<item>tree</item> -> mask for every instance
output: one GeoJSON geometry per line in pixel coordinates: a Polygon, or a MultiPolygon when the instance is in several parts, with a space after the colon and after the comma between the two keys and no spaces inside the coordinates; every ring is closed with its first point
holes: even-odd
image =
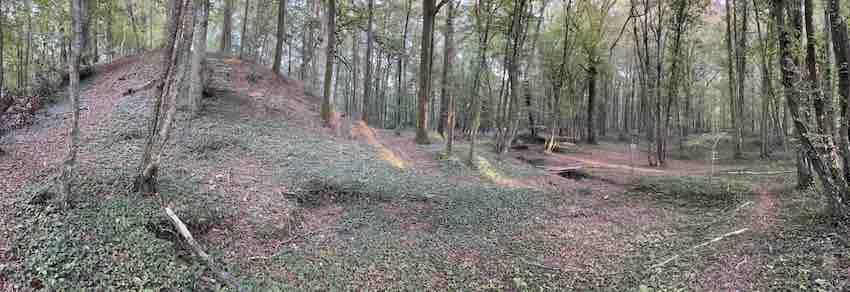
{"type": "Polygon", "coordinates": [[[557,137],[561,121],[561,92],[566,82],[568,71],[567,71],[570,35],[570,13],[572,6],[572,0],[568,0],[564,8],[564,20],[561,44],[562,45],[560,58],[560,62],[550,75],[552,86],[552,100],[551,105],[552,109],[551,126],[551,132],[550,137],[547,141],[544,150],[547,153],[551,153],[558,144],[557,137]]]}
{"type": "Polygon", "coordinates": [[[282,59],[283,47],[284,40],[286,36],[286,22],[287,4],[288,0],[279,0],[278,13],[278,17],[276,39],[276,44],[274,54],[274,59],[272,67],[272,71],[276,73],[280,75],[282,59]]]}
{"type": "Polygon", "coordinates": [[[513,10],[511,14],[511,23],[508,36],[509,42],[506,47],[505,65],[506,65],[508,77],[507,83],[509,90],[507,97],[500,102],[500,106],[502,113],[500,121],[498,125],[496,143],[496,152],[501,155],[507,152],[514,137],[518,122],[517,117],[518,111],[520,83],[519,78],[521,74],[520,61],[521,55],[526,37],[525,30],[527,18],[525,8],[528,1],[519,1],[514,3],[513,10]]]}
{"type": "Polygon", "coordinates": [[[233,0],[224,0],[223,19],[223,23],[221,39],[220,46],[220,52],[227,54],[232,54],[232,12],[233,0]]]}
{"type": "Polygon", "coordinates": [[[475,26],[478,36],[478,51],[477,64],[474,70],[471,92],[472,102],[471,101],[472,112],[470,132],[470,149],[468,157],[468,163],[474,165],[476,155],[475,154],[477,134],[481,123],[481,109],[482,105],[479,84],[482,78],[482,74],[487,66],[487,51],[489,46],[490,36],[490,26],[493,13],[493,4],[491,0],[478,0],[476,4],[474,14],[475,22],[475,26]]]}
{"type": "Polygon", "coordinates": [[[336,25],[335,21],[336,15],[336,0],[328,0],[328,40],[326,60],[326,65],[324,83],[323,101],[321,111],[322,117],[326,125],[330,126],[334,117],[334,99],[332,90],[333,74],[335,57],[336,41],[336,25]]]}
{"type": "Polygon", "coordinates": [[[138,24],[134,13],[134,9],[133,5],[132,0],[126,0],[125,5],[126,3],[126,8],[128,15],[128,19],[131,25],[133,31],[134,43],[136,50],[140,49],[143,45],[139,31],[138,24]]]}
{"type": "MultiPolygon", "coordinates": [[[[5,18],[5,14],[2,8],[3,6],[3,0],[0,0],[0,100],[4,96],[5,90],[5,78],[4,73],[5,75],[4,56],[5,42],[4,31],[3,29],[5,26],[4,22],[5,18]]],[[[2,150],[0,148],[0,154],[2,154],[2,150]]]]}
{"type": "MultiPolygon", "coordinates": [[[[733,45],[733,36],[735,29],[733,29],[736,25],[732,20],[733,11],[732,10],[730,0],[725,0],[725,5],[726,12],[725,16],[726,28],[726,36],[725,40],[727,53],[727,78],[730,103],[730,112],[732,127],[735,131],[737,136],[738,120],[736,107],[737,87],[736,77],[735,73],[737,64],[735,57],[735,51],[733,45]]],[[[736,156],[739,153],[737,143],[737,137],[736,140],[736,156]]]]}
{"type": "Polygon", "coordinates": [[[366,59],[364,62],[365,67],[364,78],[364,92],[362,100],[362,107],[361,120],[367,125],[370,123],[369,118],[369,105],[371,97],[372,83],[372,58],[374,37],[374,0],[368,0],[368,13],[367,36],[367,44],[366,59]]]}
{"type": "Polygon", "coordinates": [[[423,5],[422,9],[423,15],[423,25],[421,39],[419,75],[419,83],[417,93],[418,106],[417,107],[417,130],[415,140],[416,144],[430,144],[430,140],[428,136],[428,103],[430,98],[431,88],[431,77],[432,57],[433,42],[432,44],[435,17],[441,7],[448,2],[444,0],[437,5],[435,0],[423,0],[423,5]]]}
{"type": "Polygon", "coordinates": [[[162,52],[163,59],[161,68],[162,72],[155,90],[155,96],[153,112],[150,123],[148,137],[146,145],[134,184],[133,190],[145,194],[155,194],[157,190],[157,182],[162,154],[165,150],[171,132],[176,110],[176,97],[184,77],[185,66],[179,66],[188,55],[193,33],[193,25],[192,16],[193,4],[192,0],[171,0],[171,11],[165,37],[165,42],[162,52]]]}
{"type": "Polygon", "coordinates": [[[397,61],[397,100],[396,123],[395,127],[396,129],[396,135],[399,135],[402,127],[402,121],[403,101],[406,94],[404,83],[404,73],[405,67],[404,65],[407,58],[407,41],[409,20],[412,8],[412,0],[407,0],[405,21],[404,23],[402,37],[401,55],[397,61]]]}
{"type": "Polygon", "coordinates": [[[761,117],[760,137],[761,141],[760,154],[760,158],[769,158],[771,150],[770,147],[771,140],[770,133],[770,103],[774,100],[773,79],[773,68],[772,64],[768,59],[768,42],[762,32],[759,13],[758,1],[754,0],[754,10],[756,19],[755,23],[756,25],[759,42],[761,60],[761,64],[760,68],[762,77],[761,92],[762,90],[761,113],[761,117]]]}
{"type": "MultiPolygon", "coordinates": [[[[786,5],[785,0],[774,0],[772,12],[779,37],[779,60],[781,65],[782,83],[785,90],[785,98],[802,151],[819,178],[832,211],[835,215],[846,219],[850,205],[850,166],[847,162],[850,154],[846,132],[842,133],[838,143],[833,142],[833,136],[824,134],[826,129],[819,126],[817,122],[811,123],[806,114],[812,105],[807,102],[807,92],[795,86],[801,81],[799,59],[795,54],[795,47],[800,45],[801,18],[798,5],[786,5]],[[790,25],[786,25],[786,11],[790,19],[790,25]]],[[[837,66],[843,69],[838,72],[839,95],[845,102],[850,96],[850,73],[846,69],[848,65],[848,52],[850,52],[850,41],[847,36],[847,26],[846,19],[840,15],[840,0],[829,0],[829,25],[832,29],[833,41],[837,66]]],[[[842,131],[847,130],[848,113],[846,103],[842,103],[842,131]]]]}
{"type": "Polygon", "coordinates": [[[454,50],[454,26],[453,22],[454,18],[454,5],[451,0],[448,1],[446,24],[444,35],[444,56],[442,82],[443,82],[441,96],[441,117],[439,131],[446,139],[446,153],[451,155],[452,151],[455,115],[454,108],[454,85],[452,73],[455,54],[454,50]]]}
{"type": "Polygon", "coordinates": [[[243,15],[242,28],[240,36],[240,58],[245,60],[245,48],[249,42],[248,31],[250,0],[245,0],[245,7],[243,15]]]}
{"type": "Polygon", "coordinates": [[[71,0],[72,28],[72,41],[71,52],[68,65],[70,82],[68,91],[71,104],[72,118],[70,134],[68,140],[68,150],[63,164],[62,179],[62,202],[65,207],[71,206],[73,199],[71,191],[72,172],[74,167],[79,146],[79,96],[80,92],[79,85],[79,61],[83,45],[83,20],[82,18],[83,0],[71,0]]]}
{"type": "Polygon", "coordinates": [[[735,32],[737,36],[735,43],[737,47],[735,50],[736,60],[736,70],[737,98],[733,103],[733,108],[735,120],[733,121],[734,129],[734,158],[743,158],[742,147],[743,149],[744,121],[745,94],[746,72],[746,60],[748,16],[748,0],[735,0],[735,19],[741,18],[736,25],[735,32]]]}
{"type": "Polygon", "coordinates": [[[191,60],[191,66],[190,70],[191,78],[189,94],[191,113],[196,116],[199,113],[201,100],[203,93],[203,82],[202,78],[203,60],[206,55],[207,41],[207,35],[209,8],[209,0],[196,0],[195,24],[196,31],[194,32],[193,49],[191,60]]]}

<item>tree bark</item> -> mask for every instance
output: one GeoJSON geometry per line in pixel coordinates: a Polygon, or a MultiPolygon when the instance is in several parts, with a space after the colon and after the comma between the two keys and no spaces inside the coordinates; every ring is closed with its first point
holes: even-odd
{"type": "Polygon", "coordinates": [[[558,131],[560,129],[561,113],[560,102],[562,89],[567,80],[567,69],[570,37],[569,33],[570,13],[572,4],[572,0],[569,0],[564,7],[564,20],[561,61],[553,81],[553,91],[552,110],[553,112],[551,120],[551,134],[549,139],[546,144],[544,152],[549,153],[555,150],[559,143],[557,139],[558,131]]]}
{"type": "Polygon", "coordinates": [[[481,109],[482,105],[481,101],[480,84],[482,72],[487,68],[487,51],[489,44],[489,36],[492,13],[490,0],[478,0],[475,9],[475,24],[478,35],[478,63],[474,74],[471,92],[472,103],[472,114],[470,132],[470,148],[468,158],[468,163],[475,166],[476,156],[475,152],[478,132],[481,122],[481,109]],[[486,21],[482,24],[482,9],[486,14],[486,21]]]}
{"type": "Polygon", "coordinates": [[[370,124],[369,115],[369,107],[371,98],[372,82],[372,60],[374,36],[374,0],[368,0],[368,13],[367,36],[367,45],[366,58],[364,62],[365,67],[364,80],[364,92],[362,100],[362,108],[361,119],[366,125],[370,124]]]}
{"type": "Polygon", "coordinates": [[[138,52],[139,49],[144,45],[140,35],[137,21],[134,13],[133,4],[132,0],[126,0],[126,7],[128,15],[129,20],[133,31],[134,41],[134,51],[138,52]]]}
{"type": "Polygon", "coordinates": [[[454,85],[452,73],[455,54],[454,41],[454,26],[453,22],[454,18],[454,4],[452,0],[448,0],[447,14],[444,41],[445,46],[443,68],[441,102],[444,101],[445,110],[445,114],[441,114],[440,130],[441,134],[445,133],[446,143],[446,148],[445,152],[450,156],[452,152],[454,121],[454,85]]]}
{"type": "Polygon", "coordinates": [[[804,0],[804,19],[806,43],[806,60],[808,75],[809,90],[813,96],[813,101],[815,113],[816,129],[817,133],[823,135],[831,135],[828,127],[829,123],[827,120],[824,100],[820,88],[821,81],[818,77],[816,47],[813,19],[813,7],[812,0],[804,0]]]}
{"type": "Polygon", "coordinates": [[[279,0],[278,13],[278,17],[276,39],[276,44],[274,54],[274,59],[272,67],[272,71],[276,74],[281,74],[281,67],[283,51],[283,44],[286,37],[286,22],[287,4],[288,0],[279,0]]]}
{"type": "MultiPolygon", "coordinates": [[[[838,149],[831,143],[825,143],[819,135],[810,131],[807,119],[801,116],[807,109],[808,104],[799,102],[805,93],[795,87],[795,83],[803,79],[798,76],[798,58],[793,55],[793,47],[799,43],[800,28],[799,11],[796,5],[788,5],[789,15],[792,19],[792,24],[786,28],[783,12],[785,4],[783,0],[774,0],[774,14],[779,35],[779,40],[783,79],[783,85],[786,90],[786,101],[789,112],[793,119],[793,124],[804,154],[817,174],[832,208],[836,215],[846,217],[850,200],[850,188],[839,164],[839,150],[844,155],[849,150],[845,149],[838,149]]],[[[847,37],[846,21],[839,13],[840,5],[838,0],[831,0],[830,5],[830,19],[834,37],[833,42],[836,52],[836,60],[839,65],[839,86],[843,99],[850,95],[850,76],[847,71],[848,53],[850,46],[847,37]]],[[[843,165],[846,174],[847,165],[843,165]]]]}
{"type": "Polygon", "coordinates": [[[191,60],[191,81],[189,85],[189,89],[190,109],[193,116],[197,116],[201,108],[201,101],[203,93],[203,86],[204,82],[202,74],[204,61],[206,55],[207,43],[207,35],[209,8],[209,0],[196,0],[195,29],[193,44],[193,50],[191,60]]]}
{"type": "Polygon", "coordinates": [[[239,44],[240,50],[240,59],[245,59],[245,49],[249,41],[248,32],[249,12],[250,4],[250,0],[245,0],[245,7],[243,15],[242,28],[239,40],[240,40],[239,44]]]}
{"type": "Polygon", "coordinates": [[[760,151],[760,157],[764,159],[769,158],[771,150],[770,123],[769,124],[770,110],[770,103],[774,98],[774,94],[772,82],[772,67],[767,58],[768,54],[768,44],[762,32],[760,22],[758,2],[753,0],[753,4],[756,20],[756,26],[761,49],[760,55],[762,64],[760,66],[762,78],[761,91],[762,91],[760,133],[761,144],[760,151]]]}
{"type": "Polygon", "coordinates": [[[232,20],[233,0],[224,0],[223,19],[223,23],[221,39],[220,44],[220,51],[225,54],[228,55],[232,53],[232,20]]]}
{"type": "Polygon", "coordinates": [[[587,99],[586,126],[586,142],[589,144],[595,144],[597,143],[595,134],[594,121],[596,86],[596,81],[598,72],[594,60],[588,66],[586,78],[588,95],[587,99]]]}
{"type": "Polygon", "coordinates": [[[321,114],[326,126],[330,126],[332,124],[334,117],[334,98],[332,90],[333,74],[335,57],[336,41],[336,26],[335,22],[336,14],[336,0],[328,0],[328,16],[328,35],[326,63],[324,83],[323,101],[321,110],[321,114]]]}
{"type": "MultiPolygon", "coordinates": [[[[725,4],[726,14],[725,18],[726,26],[726,44],[728,64],[727,69],[727,82],[729,87],[730,109],[731,122],[733,130],[737,132],[738,124],[737,112],[735,109],[737,95],[736,92],[737,86],[735,73],[737,65],[737,61],[735,57],[735,53],[733,45],[733,28],[736,24],[732,20],[732,9],[730,0],[725,0],[725,4]]],[[[737,137],[736,140],[736,156],[739,152],[737,148],[737,137]]]]}
{"type": "Polygon", "coordinates": [[[423,14],[423,26],[421,40],[419,76],[419,84],[417,94],[418,99],[417,114],[417,128],[415,142],[418,144],[430,144],[430,140],[428,136],[428,128],[429,114],[428,103],[430,98],[431,88],[432,46],[434,19],[437,12],[437,7],[434,0],[423,0],[422,12],[423,14]]]}
{"type": "Polygon", "coordinates": [[[406,13],[402,36],[402,40],[401,55],[398,59],[397,64],[397,100],[396,123],[395,128],[396,135],[400,135],[403,121],[403,115],[404,111],[403,106],[403,101],[406,94],[406,87],[404,82],[405,64],[408,54],[406,45],[407,41],[409,20],[412,8],[412,0],[407,0],[407,4],[406,13]]]}
{"type": "Polygon", "coordinates": [[[838,138],[838,143],[839,151],[844,169],[843,176],[844,183],[850,183],[850,76],[850,40],[848,38],[847,23],[846,18],[840,14],[840,0],[829,0],[829,17],[835,61],[837,68],[838,88],[841,119],[838,138]]]}
{"type": "Polygon", "coordinates": [[[63,164],[62,179],[62,204],[66,207],[71,206],[74,199],[71,190],[72,177],[79,145],[79,73],[79,62],[82,46],[82,35],[83,31],[82,26],[82,0],[71,0],[72,28],[72,45],[69,63],[69,72],[70,76],[69,95],[72,109],[72,119],[70,132],[68,140],[68,150],[63,164]]]}
{"type": "Polygon", "coordinates": [[[150,195],[157,193],[157,181],[161,158],[169,138],[176,110],[176,96],[183,81],[185,66],[179,66],[188,55],[193,33],[192,11],[193,7],[192,0],[171,0],[172,6],[163,49],[162,71],[159,83],[156,87],[153,113],[150,124],[148,138],[139,169],[133,187],[134,191],[150,195]]]}
{"type": "Polygon", "coordinates": [[[736,69],[737,77],[736,79],[738,88],[737,93],[737,98],[734,109],[736,119],[735,124],[734,147],[734,157],[739,158],[743,157],[744,114],[745,98],[746,68],[746,56],[747,40],[746,36],[748,24],[748,5],[749,1],[745,0],[737,0],[735,3],[736,14],[735,12],[736,19],[740,14],[740,22],[736,28],[736,32],[738,37],[736,41],[736,69]]]}
{"type": "MultiPolygon", "coordinates": [[[[5,94],[5,69],[4,62],[5,38],[3,37],[4,33],[5,21],[5,15],[0,8],[0,98],[2,98],[5,94]]],[[[3,3],[3,0],[0,0],[0,7],[2,7],[3,3]]],[[[0,150],[0,153],[2,153],[2,150],[0,150]]]]}

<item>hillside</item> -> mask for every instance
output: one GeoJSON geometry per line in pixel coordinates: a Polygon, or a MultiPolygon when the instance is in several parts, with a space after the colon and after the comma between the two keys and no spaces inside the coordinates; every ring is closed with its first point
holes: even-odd
{"type": "MultiPolygon", "coordinates": [[[[247,290],[613,290],[678,289],[701,290],[850,289],[847,227],[827,224],[814,194],[791,191],[785,163],[753,161],[733,164],[721,161],[715,168],[700,160],[671,160],[667,169],[649,168],[640,151],[628,152],[628,145],[609,140],[598,145],[578,145],[568,153],[543,154],[538,144],[498,157],[490,151],[493,142],[486,140],[473,167],[458,157],[442,155],[442,143],[415,145],[410,130],[396,136],[392,130],[375,129],[344,118],[331,130],[320,125],[318,111],[320,99],[304,91],[302,84],[245,60],[208,55],[210,76],[200,117],[192,119],[181,113],[163,162],[159,195],[147,197],[130,192],[151,112],[150,83],[158,71],[151,54],[120,59],[99,69],[83,86],[82,145],[74,186],[80,200],[74,209],[60,211],[51,203],[67,133],[66,104],[47,105],[31,126],[11,132],[4,144],[9,154],[0,157],[0,228],[0,291],[102,289],[111,290],[211,290],[226,286],[194,255],[166,218],[162,208],[173,208],[207,252],[247,290]],[[581,177],[562,177],[545,170],[559,167],[578,167],[581,177]],[[769,175],[739,175],[744,172],[779,171],[769,175]]],[[[461,140],[455,153],[466,153],[469,147],[461,140]]]]}

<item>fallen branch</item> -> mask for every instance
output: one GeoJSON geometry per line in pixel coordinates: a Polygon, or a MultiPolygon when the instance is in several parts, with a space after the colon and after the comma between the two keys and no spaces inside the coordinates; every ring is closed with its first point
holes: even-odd
{"type": "Polygon", "coordinates": [[[175,213],[169,207],[165,207],[165,212],[170,219],[177,230],[192,248],[195,254],[203,259],[211,270],[223,281],[238,291],[243,291],[237,281],[228,273],[217,266],[213,260],[200,246],[196,241],[185,225],[175,213]]]}
{"type": "Polygon", "coordinates": [[[785,174],[792,173],[795,171],[768,171],[764,172],[744,171],[733,171],[727,172],[727,174],[736,175],[772,175],[785,174]]]}
{"type": "Polygon", "coordinates": [[[699,248],[706,246],[710,244],[721,240],[727,237],[738,235],[745,232],[749,230],[749,228],[744,228],[739,230],[727,233],[715,238],[695,246],[690,248],[686,250],[680,254],[675,255],[671,257],[666,260],[651,266],[651,268],[656,268],[661,267],[674,260],[678,258],[683,254],[688,253],[699,248]]]}

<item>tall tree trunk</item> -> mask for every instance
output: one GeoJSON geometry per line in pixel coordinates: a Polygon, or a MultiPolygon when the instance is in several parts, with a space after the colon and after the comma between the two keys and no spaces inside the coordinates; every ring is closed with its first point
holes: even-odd
{"type": "Polygon", "coordinates": [[[360,65],[360,51],[361,33],[358,29],[356,32],[352,34],[352,46],[351,50],[352,54],[351,79],[351,95],[350,99],[351,101],[348,105],[349,107],[347,111],[350,114],[359,113],[358,106],[362,103],[358,103],[358,94],[359,74],[358,69],[360,65]]]}
{"type": "Polygon", "coordinates": [[[500,131],[504,130],[497,142],[496,152],[501,155],[507,152],[510,147],[516,131],[519,122],[517,118],[518,111],[520,86],[519,78],[521,74],[520,61],[520,56],[524,45],[525,37],[525,6],[528,1],[519,1],[514,4],[510,34],[509,55],[506,56],[508,76],[508,83],[510,92],[504,104],[508,111],[503,118],[503,125],[500,126],[500,131]]]}
{"type": "MultiPolygon", "coordinates": [[[[791,119],[792,132],[796,135],[804,134],[808,135],[808,129],[802,133],[797,125],[799,122],[804,128],[811,119],[807,108],[802,111],[798,111],[800,102],[807,107],[810,106],[808,93],[796,87],[804,81],[803,75],[798,72],[794,72],[784,73],[785,70],[802,70],[802,64],[796,54],[796,50],[801,50],[802,43],[803,19],[799,4],[798,4],[786,5],[785,11],[790,19],[789,27],[784,29],[780,34],[784,33],[789,40],[784,44],[789,46],[789,60],[782,60],[789,63],[784,63],[780,62],[783,72],[783,85],[786,89],[786,110],[791,119]],[[792,89],[788,89],[785,82],[795,82],[792,89]],[[789,81],[785,80],[787,77],[789,81]]],[[[800,140],[796,148],[796,157],[798,177],[798,181],[797,188],[804,189],[811,187],[813,183],[812,166],[812,159],[808,155],[804,141],[800,140]]]]}
{"type": "Polygon", "coordinates": [[[475,69],[471,91],[472,103],[472,113],[470,133],[470,148],[468,158],[468,163],[474,166],[476,154],[475,154],[478,131],[481,123],[481,112],[482,104],[479,84],[481,80],[482,73],[487,67],[487,50],[489,46],[489,39],[490,25],[492,16],[491,5],[491,0],[478,0],[475,9],[475,24],[479,39],[478,46],[478,63],[475,69]],[[486,11],[486,21],[482,24],[482,10],[486,11]]]}
{"type": "Polygon", "coordinates": [[[190,110],[195,117],[199,114],[201,107],[201,101],[203,93],[203,86],[204,82],[202,74],[204,61],[206,55],[207,43],[207,34],[209,10],[209,0],[195,0],[195,28],[193,44],[193,50],[191,60],[191,80],[189,87],[190,110]]]}
{"type": "Polygon", "coordinates": [[[79,146],[79,78],[79,60],[82,48],[82,36],[83,32],[82,25],[82,0],[71,0],[72,28],[72,45],[69,63],[69,97],[71,102],[72,118],[70,133],[68,140],[68,150],[63,164],[62,179],[62,202],[65,207],[71,206],[74,199],[71,191],[72,173],[76,162],[76,158],[79,146]]]}
{"type": "Polygon", "coordinates": [[[220,51],[225,54],[228,55],[232,53],[232,20],[233,0],[224,0],[223,19],[223,23],[221,39],[220,46],[220,51]]]}
{"type": "Polygon", "coordinates": [[[126,7],[128,15],[129,20],[133,31],[134,41],[134,51],[139,52],[137,51],[144,46],[143,42],[140,35],[138,26],[138,22],[134,13],[134,9],[132,0],[126,0],[126,7]]]}
{"type": "Polygon", "coordinates": [[[734,109],[736,118],[735,125],[734,157],[739,158],[743,157],[743,141],[745,94],[746,72],[747,68],[746,59],[748,16],[748,5],[749,1],[745,0],[735,0],[736,18],[740,15],[740,22],[737,26],[736,32],[738,37],[736,41],[737,48],[736,51],[736,69],[737,77],[736,79],[738,88],[737,93],[737,98],[734,109]]]}
{"type": "Polygon", "coordinates": [[[551,120],[551,134],[549,139],[546,144],[544,152],[549,153],[555,150],[559,143],[557,136],[559,133],[561,118],[561,110],[560,106],[561,92],[566,81],[569,47],[569,31],[570,13],[572,0],[569,0],[564,7],[564,27],[563,31],[561,63],[558,68],[557,74],[553,83],[553,91],[552,110],[553,112],[551,120]]]}
{"type": "Polygon", "coordinates": [[[804,20],[806,43],[806,61],[808,76],[809,90],[813,98],[808,100],[813,100],[815,112],[815,119],[817,127],[816,131],[822,135],[830,135],[828,125],[824,101],[820,87],[821,80],[818,78],[816,46],[813,18],[813,9],[812,0],[804,0],[804,20]]]}
{"type": "MultiPolygon", "coordinates": [[[[5,19],[5,15],[2,10],[3,0],[0,0],[0,99],[5,95],[5,71],[4,60],[5,40],[4,35],[5,19]]],[[[2,153],[2,150],[0,150],[0,153],[2,153]]]]}
{"type": "Polygon", "coordinates": [[[245,59],[245,49],[249,41],[248,32],[249,12],[250,4],[250,0],[245,0],[245,7],[242,20],[242,28],[239,40],[240,53],[239,55],[241,59],[245,59]]]}
{"type": "Polygon", "coordinates": [[[770,103],[774,98],[774,94],[772,82],[772,67],[767,59],[768,55],[768,44],[762,32],[760,23],[761,19],[759,15],[760,9],[757,1],[753,0],[753,4],[756,20],[755,22],[761,50],[760,54],[762,63],[760,67],[762,77],[761,92],[762,90],[760,133],[761,144],[760,151],[760,157],[764,159],[769,158],[771,150],[770,123],[769,124],[770,110],[770,103]]]}
{"type": "Polygon", "coordinates": [[[283,44],[286,37],[286,24],[285,19],[287,11],[287,4],[288,0],[279,0],[278,13],[278,17],[276,39],[276,44],[274,54],[274,59],[272,67],[272,71],[276,74],[281,74],[281,67],[283,51],[283,44]]]}
{"type": "Polygon", "coordinates": [[[370,122],[369,117],[369,106],[371,98],[372,80],[372,60],[374,36],[374,0],[368,0],[368,13],[367,36],[367,44],[366,59],[364,62],[365,67],[364,80],[364,92],[362,100],[362,108],[361,119],[367,126],[370,122]]]}
{"type": "Polygon", "coordinates": [[[834,58],[832,44],[832,34],[829,25],[829,5],[828,0],[824,0],[823,7],[823,14],[824,19],[823,32],[825,36],[826,42],[821,48],[822,49],[823,67],[823,104],[825,104],[826,110],[825,115],[826,115],[828,131],[833,135],[835,140],[841,139],[835,125],[836,119],[834,108],[834,90],[833,73],[832,68],[834,58]]]}
{"type": "Polygon", "coordinates": [[[850,39],[848,39],[847,22],[845,17],[840,14],[840,0],[829,0],[829,16],[835,60],[838,70],[837,72],[839,100],[841,119],[839,131],[838,147],[844,169],[843,174],[843,179],[845,183],[850,183],[850,55],[850,39]]]}
{"type": "Polygon", "coordinates": [[[428,136],[428,126],[429,114],[428,103],[430,98],[431,86],[432,51],[433,47],[432,40],[433,36],[434,20],[437,11],[437,7],[434,0],[423,0],[422,12],[423,14],[423,24],[420,57],[419,84],[417,94],[418,99],[417,116],[417,129],[415,141],[418,144],[430,144],[430,140],[428,136]]]}
{"type": "Polygon", "coordinates": [[[397,64],[397,106],[395,131],[396,135],[400,135],[403,121],[403,113],[405,112],[403,108],[403,101],[406,94],[406,87],[404,81],[405,62],[408,54],[406,45],[407,41],[409,20],[412,8],[412,0],[407,0],[406,13],[402,36],[402,40],[401,55],[398,59],[397,64]]]}
{"type": "MultiPolygon", "coordinates": [[[[737,95],[736,93],[737,85],[735,73],[737,65],[737,60],[735,57],[735,52],[733,44],[733,37],[735,29],[732,28],[736,26],[732,16],[733,11],[729,0],[725,0],[725,4],[726,14],[725,18],[726,26],[726,44],[728,65],[727,68],[727,78],[730,102],[730,114],[733,131],[737,133],[738,125],[737,111],[735,109],[737,95]]],[[[740,153],[737,148],[737,137],[736,140],[736,148],[735,157],[740,153]]]]}
{"type": "Polygon", "coordinates": [[[162,72],[159,78],[160,82],[156,87],[153,113],[150,124],[147,142],[134,184],[133,190],[145,194],[157,194],[157,181],[161,158],[169,138],[176,110],[176,97],[182,82],[186,75],[184,71],[186,66],[179,66],[185,58],[189,56],[189,49],[193,34],[192,0],[170,0],[172,6],[165,38],[165,44],[163,48],[162,72]]]}
{"type": "MultiPolygon", "coordinates": [[[[800,102],[804,92],[794,86],[803,79],[798,74],[798,58],[794,54],[794,49],[799,43],[799,38],[801,29],[799,11],[796,5],[788,5],[788,13],[791,18],[791,25],[786,25],[783,12],[785,5],[784,0],[774,0],[774,16],[779,36],[780,58],[786,102],[789,112],[792,117],[796,135],[800,142],[800,147],[806,158],[817,172],[826,194],[832,204],[833,209],[841,214],[846,215],[848,199],[848,190],[847,181],[840,174],[838,159],[835,147],[826,146],[817,139],[813,139],[814,134],[809,131],[808,119],[801,117],[801,105],[808,108],[808,104],[800,102]]],[[[832,24],[838,64],[846,66],[847,62],[847,52],[846,24],[839,14],[838,1],[831,1],[830,7],[832,24]]],[[[847,89],[848,82],[845,78],[843,88],[847,89]]],[[[842,83],[842,78],[839,78],[839,87],[842,83]]],[[[843,77],[847,77],[846,70],[841,70],[845,72],[843,77]]],[[[809,110],[803,107],[803,111],[809,110]]]]}
{"type": "Polygon", "coordinates": [[[595,62],[595,60],[588,64],[588,68],[586,74],[586,84],[588,96],[587,98],[586,127],[586,142],[590,144],[595,144],[597,143],[595,135],[594,122],[595,101],[596,89],[596,81],[598,73],[595,62]]]}
{"type": "Polygon", "coordinates": [[[336,0],[328,0],[328,8],[327,12],[328,24],[328,40],[324,84],[323,101],[321,111],[322,118],[327,126],[330,126],[334,117],[334,98],[332,90],[333,74],[335,57],[336,41],[336,26],[335,22],[336,14],[336,0]]]}
{"type": "Polygon", "coordinates": [[[107,8],[105,19],[106,17],[106,28],[105,26],[106,34],[106,46],[107,51],[106,53],[109,59],[109,63],[113,61],[115,57],[114,34],[112,29],[113,25],[114,18],[112,5],[111,3],[108,9],[107,8]]]}
{"type": "Polygon", "coordinates": [[[450,156],[452,152],[454,121],[454,85],[452,73],[455,54],[454,41],[454,27],[453,23],[454,17],[454,4],[452,0],[448,0],[447,14],[444,41],[445,49],[444,53],[443,72],[442,80],[443,80],[441,99],[446,107],[445,114],[441,113],[440,131],[447,139],[445,152],[450,156]]]}

